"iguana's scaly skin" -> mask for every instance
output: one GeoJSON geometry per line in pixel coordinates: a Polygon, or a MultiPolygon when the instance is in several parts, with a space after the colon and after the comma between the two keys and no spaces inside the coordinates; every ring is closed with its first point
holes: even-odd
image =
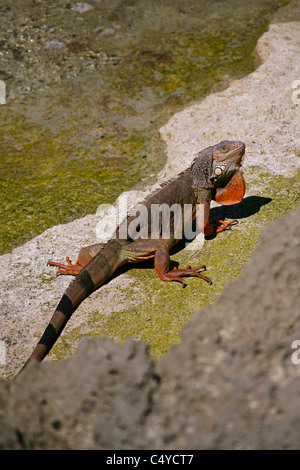
{"type": "MultiPolygon", "coordinates": [[[[67,265],[49,261],[49,264],[60,268],[58,272],[76,276],[64,293],[42,337],[27,362],[31,359],[42,360],[51,349],[71,316],[81,302],[113,275],[116,270],[125,263],[137,263],[154,257],[154,266],[159,278],[165,281],[178,281],[184,284],[182,276],[195,276],[210,282],[209,278],[198,271],[206,267],[202,265],[192,268],[188,266],[182,269],[169,270],[170,258],[169,251],[181,239],[174,239],[176,223],[171,211],[171,222],[170,238],[146,239],[132,239],[128,236],[124,240],[120,236],[120,226],[116,232],[116,237],[104,244],[97,244],[81,249],[77,261],[74,266],[67,257],[67,265]]],[[[212,146],[200,151],[190,167],[166,183],[157,191],[147,197],[143,204],[150,210],[152,204],[166,204],[170,207],[177,202],[183,210],[185,204],[190,204],[192,208],[192,216],[197,219],[198,228],[208,236],[213,236],[231,226],[233,220],[227,222],[219,221],[216,227],[209,224],[210,204],[212,199],[223,204],[234,204],[241,201],[245,192],[245,182],[241,165],[246,146],[243,142],[224,141],[216,145],[212,146]],[[196,213],[200,206],[202,213],[196,213]]],[[[128,225],[137,215],[129,215],[126,220],[128,225]]],[[[148,233],[150,238],[151,224],[149,220],[148,225],[148,233]]]]}

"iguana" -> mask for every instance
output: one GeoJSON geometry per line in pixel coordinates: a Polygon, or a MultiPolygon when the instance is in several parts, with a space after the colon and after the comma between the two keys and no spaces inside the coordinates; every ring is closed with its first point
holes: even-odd
{"type": "MultiPolygon", "coordinates": [[[[187,221],[175,219],[170,211],[170,234],[168,238],[162,238],[162,224],[160,220],[158,237],[150,239],[151,225],[151,219],[146,220],[148,238],[134,238],[127,234],[124,238],[120,237],[121,225],[116,229],[115,236],[106,243],[93,245],[81,249],[76,263],[72,264],[67,256],[67,265],[50,261],[49,265],[60,267],[57,273],[70,274],[76,276],[64,293],[42,337],[25,365],[32,359],[40,361],[48,354],[71,316],[82,301],[113,275],[116,270],[126,263],[134,263],[154,258],[154,267],[160,279],[164,281],[180,281],[185,287],[184,276],[196,276],[210,283],[210,279],[202,274],[199,270],[205,270],[205,266],[201,265],[194,268],[187,266],[181,269],[175,268],[169,271],[170,257],[169,250],[183,238],[182,228],[178,225],[187,221]]],[[[162,185],[142,202],[149,211],[154,204],[165,204],[170,207],[176,204],[182,209],[188,205],[192,208],[191,218],[196,219],[199,229],[203,231],[206,236],[211,237],[230,227],[236,220],[225,222],[221,220],[215,225],[210,224],[209,220],[210,212],[210,203],[212,199],[224,205],[236,204],[242,200],[246,189],[242,166],[243,157],[245,152],[245,143],[238,141],[224,141],[199,152],[190,167],[162,185]]],[[[128,224],[136,219],[136,214],[129,214],[125,220],[128,224]]],[[[184,210],[181,215],[184,219],[184,210]]]]}

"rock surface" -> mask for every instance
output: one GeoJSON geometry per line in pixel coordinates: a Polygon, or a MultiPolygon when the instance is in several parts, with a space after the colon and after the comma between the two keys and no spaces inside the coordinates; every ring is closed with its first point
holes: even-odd
{"type": "Polygon", "coordinates": [[[300,339],[300,281],[299,272],[300,250],[299,232],[300,228],[300,207],[279,221],[273,222],[263,230],[261,241],[240,278],[228,286],[215,304],[193,316],[184,329],[182,335],[182,344],[176,346],[160,361],[156,362],[150,358],[144,345],[129,340],[120,346],[108,339],[86,340],[76,355],[60,363],[33,364],[13,382],[0,382],[1,413],[0,449],[193,449],[198,448],[213,449],[298,449],[300,439],[298,402],[300,393],[299,354],[292,347],[293,342],[300,339]]]}
{"type": "Polygon", "coordinates": [[[193,316],[182,332],[182,345],[176,347],[162,359],[157,368],[159,375],[164,378],[155,399],[155,410],[150,416],[147,428],[156,445],[172,448],[248,448],[252,449],[275,448],[298,448],[300,435],[298,423],[299,413],[296,405],[300,391],[300,355],[296,353],[298,365],[292,362],[292,342],[300,339],[300,276],[300,241],[299,237],[300,221],[300,206],[295,211],[276,222],[272,222],[263,230],[260,243],[239,279],[226,287],[223,295],[210,307],[193,316]]]}
{"type": "Polygon", "coordinates": [[[256,49],[257,54],[262,62],[256,71],[242,79],[235,81],[225,90],[208,96],[200,102],[187,107],[181,112],[175,114],[161,130],[161,134],[167,143],[168,163],[164,169],[164,174],[168,175],[172,171],[182,169],[192,154],[197,152],[200,144],[206,148],[210,143],[228,139],[233,140],[239,139],[247,143],[247,158],[245,162],[246,167],[258,166],[271,173],[289,176],[300,166],[299,152],[300,148],[299,124],[300,120],[300,107],[292,101],[293,90],[292,84],[300,78],[300,27],[298,21],[284,24],[271,24],[267,33],[259,39],[256,49]]]}

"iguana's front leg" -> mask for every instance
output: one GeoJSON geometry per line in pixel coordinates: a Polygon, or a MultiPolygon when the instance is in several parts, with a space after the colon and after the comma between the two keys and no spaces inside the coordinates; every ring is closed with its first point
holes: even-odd
{"type": "MultiPolygon", "coordinates": [[[[235,204],[241,202],[244,196],[246,189],[246,185],[242,168],[240,168],[229,181],[226,186],[217,188],[212,198],[217,202],[223,205],[230,205],[235,204]]],[[[209,220],[210,208],[208,204],[204,204],[204,219],[203,230],[205,235],[210,237],[215,235],[229,228],[234,224],[239,222],[235,219],[226,222],[223,220],[218,221],[215,226],[209,225],[209,220]]]]}
{"type": "Polygon", "coordinates": [[[210,202],[206,202],[200,205],[196,216],[198,229],[202,233],[208,237],[212,237],[225,230],[229,227],[231,228],[232,225],[237,223],[238,221],[234,219],[227,222],[223,220],[218,220],[216,224],[212,225],[209,221],[210,213],[210,202]]]}
{"type": "Polygon", "coordinates": [[[56,274],[64,274],[75,275],[79,274],[82,269],[104,248],[105,242],[96,244],[81,248],[79,252],[77,260],[73,265],[69,258],[70,257],[66,257],[67,264],[60,263],[49,260],[47,264],[51,266],[55,266],[59,268],[56,274]]]}

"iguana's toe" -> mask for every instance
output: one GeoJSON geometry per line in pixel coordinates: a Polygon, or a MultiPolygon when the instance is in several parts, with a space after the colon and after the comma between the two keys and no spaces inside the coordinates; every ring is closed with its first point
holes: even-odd
{"type": "Polygon", "coordinates": [[[83,268],[78,262],[78,261],[74,264],[73,265],[69,258],[70,257],[66,257],[67,265],[49,260],[47,264],[51,266],[54,266],[59,268],[61,268],[57,270],[57,274],[63,274],[74,275],[74,276],[80,273],[80,272],[83,268]]]}

